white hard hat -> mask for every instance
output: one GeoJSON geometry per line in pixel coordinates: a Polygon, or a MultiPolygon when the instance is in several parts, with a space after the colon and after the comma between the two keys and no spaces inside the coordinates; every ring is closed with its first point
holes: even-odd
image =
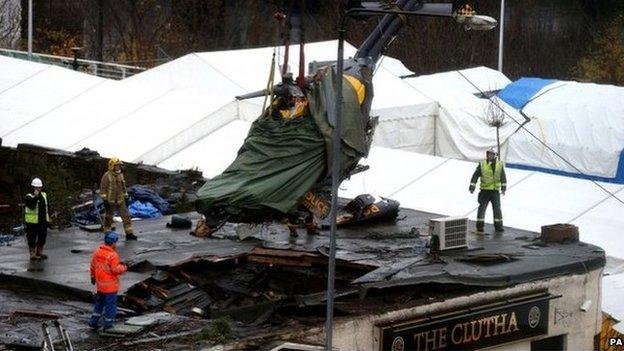
{"type": "Polygon", "coordinates": [[[31,186],[36,187],[43,187],[43,183],[42,183],[41,179],[37,178],[34,178],[31,183],[31,186]]]}

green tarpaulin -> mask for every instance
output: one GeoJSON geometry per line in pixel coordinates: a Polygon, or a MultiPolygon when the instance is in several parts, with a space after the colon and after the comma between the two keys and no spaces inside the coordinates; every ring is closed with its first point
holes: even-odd
{"type": "Polygon", "coordinates": [[[286,213],[294,207],[304,193],[314,185],[325,173],[325,165],[326,161],[324,141],[312,118],[299,118],[291,121],[261,118],[252,124],[250,132],[235,161],[221,174],[207,182],[198,192],[197,208],[198,212],[214,211],[214,207],[224,211],[233,218],[248,215],[245,211],[254,211],[258,213],[275,210],[286,213]]]}
{"type": "MultiPolygon", "coordinates": [[[[335,95],[332,88],[333,70],[325,69],[322,73],[322,77],[307,94],[310,111],[309,115],[289,120],[264,115],[253,123],[249,133],[234,162],[221,174],[207,182],[198,192],[197,211],[209,217],[225,219],[235,222],[260,221],[270,218],[276,213],[285,214],[295,209],[305,193],[327,177],[331,168],[331,159],[328,152],[331,148],[332,123],[326,112],[328,100],[331,107],[335,95]]],[[[341,165],[343,174],[356,165],[360,158],[368,151],[369,143],[366,138],[365,122],[353,87],[343,78],[344,101],[343,106],[342,160],[341,165]]]]}

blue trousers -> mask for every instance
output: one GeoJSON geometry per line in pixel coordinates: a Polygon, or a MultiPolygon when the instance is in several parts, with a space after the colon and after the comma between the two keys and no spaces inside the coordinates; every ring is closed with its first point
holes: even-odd
{"type": "Polygon", "coordinates": [[[104,319],[103,328],[106,329],[112,327],[115,321],[117,309],[116,302],[117,304],[117,294],[115,293],[104,294],[99,292],[95,295],[94,302],[94,307],[92,315],[89,324],[93,328],[98,328],[99,325],[99,321],[103,314],[104,319]]]}

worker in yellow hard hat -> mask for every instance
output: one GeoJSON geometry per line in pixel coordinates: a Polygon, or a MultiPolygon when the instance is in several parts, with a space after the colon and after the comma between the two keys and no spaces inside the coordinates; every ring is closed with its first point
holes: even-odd
{"type": "Polygon", "coordinates": [[[109,232],[111,229],[114,211],[118,211],[122,219],[124,230],[126,240],[137,240],[136,234],[134,235],[127,206],[128,196],[124,177],[122,171],[123,164],[119,158],[114,157],[109,160],[108,167],[108,171],[101,177],[100,193],[103,198],[106,212],[103,227],[103,232],[109,232]]]}

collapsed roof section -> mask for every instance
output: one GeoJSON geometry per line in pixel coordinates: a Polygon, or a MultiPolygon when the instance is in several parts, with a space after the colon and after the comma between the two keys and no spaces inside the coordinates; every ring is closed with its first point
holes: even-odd
{"type": "MultiPolygon", "coordinates": [[[[292,239],[284,226],[276,224],[261,227],[253,238],[239,242],[235,224],[227,224],[210,239],[192,237],[183,232],[166,229],[164,219],[136,222],[135,227],[142,239],[137,242],[120,242],[118,248],[122,257],[127,259],[132,271],[123,277],[122,284],[129,304],[140,310],[164,310],[184,314],[216,315],[221,311],[242,312],[247,311],[254,321],[262,317],[249,311],[267,311],[256,306],[266,306],[272,313],[283,307],[310,308],[323,305],[326,275],[328,237],[324,235],[292,239]]],[[[339,229],[337,244],[337,295],[356,313],[368,296],[375,297],[380,289],[386,294],[398,293],[408,287],[417,296],[423,292],[419,287],[428,284],[448,284],[450,290],[464,293],[473,289],[497,288],[569,274],[581,274],[604,266],[604,250],[585,243],[545,244],[537,240],[534,233],[509,228],[504,235],[469,236],[469,249],[444,252],[438,256],[428,255],[426,249],[428,220],[437,215],[402,209],[397,222],[339,229]]],[[[4,249],[0,261],[0,273],[3,277],[26,281],[32,286],[53,286],[64,291],[81,292],[86,296],[92,291],[83,267],[88,267],[91,252],[100,240],[100,235],[70,230],[57,233],[48,251],[55,269],[36,270],[41,263],[32,263],[24,260],[24,242],[4,249]]]]}

